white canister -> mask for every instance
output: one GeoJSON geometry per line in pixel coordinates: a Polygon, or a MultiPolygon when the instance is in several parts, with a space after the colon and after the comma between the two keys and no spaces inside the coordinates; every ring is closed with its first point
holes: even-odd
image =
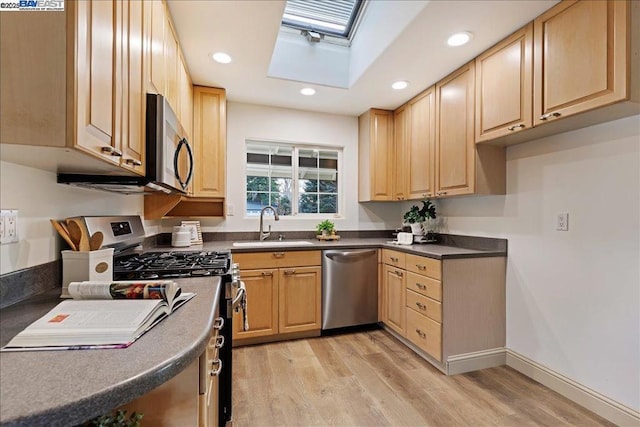
{"type": "Polygon", "coordinates": [[[174,226],[172,234],[171,245],[174,247],[187,247],[191,245],[191,229],[183,226],[174,226]]]}

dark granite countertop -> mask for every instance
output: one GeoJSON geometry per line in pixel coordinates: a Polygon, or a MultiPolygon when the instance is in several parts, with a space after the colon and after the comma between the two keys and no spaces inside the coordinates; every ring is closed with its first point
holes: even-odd
{"type": "MultiPolygon", "coordinates": [[[[274,246],[246,246],[238,247],[233,245],[234,241],[206,241],[201,245],[184,248],[173,248],[167,245],[145,245],[145,250],[196,250],[200,249],[209,251],[230,250],[234,253],[251,252],[262,252],[297,250],[353,249],[360,248],[385,248],[437,259],[445,259],[507,256],[506,242],[502,245],[485,245],[471,244],[467,247],[454,245],[456,241],[450,240],[443,244],[423,244],[401,245],[391,243],[391,238],[345,238],[337,241],[322,241],[306,239],[291,239],[288,245],[287,240],[283,242],[273,241],[274,246]],[[294,242],[308,242],[303,244],[298,244],[294,242]]],[[[468,242],[463,240],[463,244],[468,242]]]]}
{"type": "MultiPolygon", "coordinates": [[[[127,349],[99,350],[43,351],[0,353],[0,425],[54,426],[75,425],[105,413],[142,395],[178,374],[198,357],[205,349],[214,320],[215,308],[218,303],[220,277],[180,279],[176,280],[185,291],[198,293],[194,298],[143,336],[127,349]]],[[[60,288],[30,298],[22,302],[0,310],[0,341],[3,346],[18,332],[51,309],[60,301],[60,288]]]]}

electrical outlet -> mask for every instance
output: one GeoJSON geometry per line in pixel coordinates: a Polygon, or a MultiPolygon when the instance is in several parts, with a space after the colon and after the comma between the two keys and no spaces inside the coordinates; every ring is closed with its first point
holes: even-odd
{"type": "Polygon", "coordinates": [[[234,216],[234,205],[230,203],[228,203],[227,206],[227,216],[234,216]]]}
{"type": "Polygon", "coordinates": [[[557,215],[556,230],[559,231],[568,231],[568,213],[560,213],[557,215]]]}
{"type": "Polygon", "coordinates": [[[0,213],[1,222],[0,227],[0,244],[5,244],[18,242],[18,210],[1,210],[0,213]]]}

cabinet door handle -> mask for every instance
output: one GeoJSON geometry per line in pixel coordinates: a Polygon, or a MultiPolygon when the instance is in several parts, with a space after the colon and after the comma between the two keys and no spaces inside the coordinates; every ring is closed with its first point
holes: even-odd
{"type": "Polygon", "coordinates": [[[416,282],[415,284],[417,288],[424,290],[426,290],[426,285],[416,282]]]}
{"type": "Polygon", "coordinates": [[[224,345],[225,340],[225,336],[221,335],[218,335],[215,342],[214,347],[218,349],[222,348],[224,345]]]}
{"type": "Polygon", "coordinates": [[[143,163],[139,160],[134,159],[130,158],[129,158],[124,161],[127,163],[127,164],[135,167],[136,166],[141,166],[142,164],[143,163]]]}
{"type": "Polygon", "coordinates": [[[447,195],[447,192],[445,191],[441,191],[436,193],[438,196],[447,195]]]}
{"type": "Polygon", "coordinates": [[[556,118],[561,116],[561,113],[557,112],[551,112],[553,113],[542,114],[544,115],[540,116],[540,120],[546,121],[547,120],[550,118],[556,118]]]}
{"type": "Polygon", "coordinates": [[[263,277],[268,276],[273,276],[273,272],[263,272],[265,271],[261,272],[261,274],[263,277]]]}
{"type": "Polygon", "coordinates": [[[390,260],[395,263],[396,262],[400,261],[399,260],[399,258],[395,257],[390,257],[390,260]]]}
{"type": "Polygon", "coordinates": [[[225,322],[223,317],[217,317],[214,322],[214,324],[213,328],[216,330],[221,330],[223,327],[225,322]]]}
{"type": "Polygon", "coordinates": [[[510,131],[515,131],[516,129],[520,129],[525,128],[525,125],[523,124],[517,124],[519,125],[514,125],[507,128],[510,131]]]}
{"type": "Polygon", "coordinates": [[[403,277],[403,273],[397,270],[394,270],[392,273],[399,277],[403,277]]]}
{"type": "Polygon", "coordinates": [[[419,329],[415,329],[415,330],[419,337],[425,339],[426,337],[426,333],[423,332],[419,329]]]}
{"type": "Polygon", "coordinates": [[[101,147],[101,151],[106,154],[111,154],[109,155],[119,157],[123,155],[122,154],[121,152],[116,150],[111,146],[104,146],[106,147],[101,147]]]}
{"type": "Polygon", "coordinates": [[[419,302],[417,302],[415,303],[417,307],[421,310],[426,310],[427,306],[419,302]]]}
{"type": "Polygon", "coordinates": [[[285,256],[285,253],[283,252],[274,252],[273,255],[275,258],[281,258],[285,256]]]}
{"type": "Polygon", "coordinates": [[[426,266],[420,264],[416,264],[416,266],[419,270],[423,271],[426,270],[426,266]]]}
{"type": "Polygon", "coordinates": [[[210,371],[210,375],[213,376],[218,376],[220,373],[222,369],[222,360],[218,359],[217,359],[213,361],[212,362],[212,368],[216,365],[217,365],[217,369],[213,369],[210,371]]]}
{"type": "Polygon", "coordinates": [[[284,273],[285,275],[290,276],[288,275],[293,275],[295,274],[295,270],[285,270],[284,273]]]}

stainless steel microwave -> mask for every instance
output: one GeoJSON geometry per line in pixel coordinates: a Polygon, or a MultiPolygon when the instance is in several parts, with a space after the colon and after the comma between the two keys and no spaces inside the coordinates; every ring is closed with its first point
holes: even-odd
{"type": "Polygon", "coordinates": [[[147,194],[159,192],[169,194],[176,193],[181,194],[185,193],[193,177],[194,163],[193,152],[185,132],[168,102],[163,96],[155,94],[147,94],[146,125],[146,173],[144,177],[136,176],[76,174],[68,173],[58,173],[57,182],[81,187],[96,189],[124,194],[147,194]]]}

